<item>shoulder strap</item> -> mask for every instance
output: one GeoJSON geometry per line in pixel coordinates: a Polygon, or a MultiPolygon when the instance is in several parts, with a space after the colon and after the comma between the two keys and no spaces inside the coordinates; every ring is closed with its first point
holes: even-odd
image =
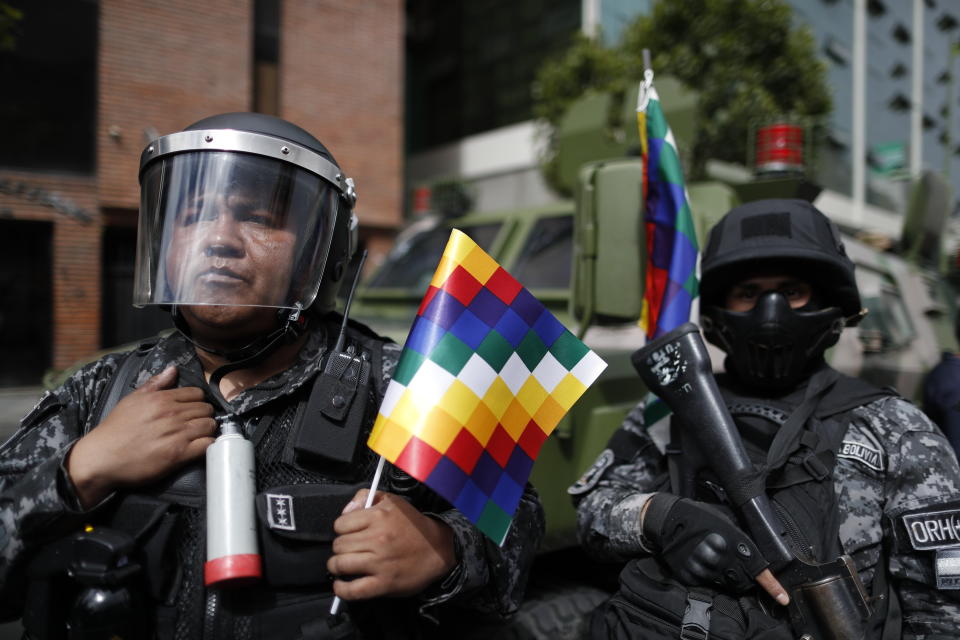
{"type": "Polygon", "coordinates": [[[861,379],[837,373],[838,377],[834,385],[825,395],[816,410],[815,414],[819,419],[846,412],[878,399],[899,395],[897,391],[890,387],[879,387],[861,379]]]}
{"type": "Polygon", "coordinates": [[[901,638],[902,628],[902,612],[897,592],[890,583],[887,571],[887,552],[882,550],[876,566],[871,588],[871,599],[875,607],[874,612],[869,622],[871,628],[870,637],[880,640],[897,640],[901,638]]]}
{"type": "Polygon", "coordinates": [[[839,378],[839,374],[831,369],[824,369],[813,376],[809,381],[803,401],[791,414],[784,424],[778,431],[769,449],[766,466],[767,471],[780,468],[797,446],[803,428],[809,417],[813,415],[820,401],[830,390],[839,378]]]}
{"type": "Polygon", "coordinates": [[[141,368],[142,362],[156,345],[157,341],[143,342],[136,348],[123,356],[117,370],[111,377],[93,413],[93,419],[86,423],[92,428],[100,424],[105,416],[109,414],[119,401],[132,390],[132,386],[141,368]]]}

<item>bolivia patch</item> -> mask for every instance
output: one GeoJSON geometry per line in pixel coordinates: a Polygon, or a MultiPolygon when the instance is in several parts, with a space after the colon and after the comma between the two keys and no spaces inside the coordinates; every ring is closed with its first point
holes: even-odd
{"type": "Polygon", "coordinates": [[[859,442],[844,440],[837,455],[840,458],[847,458],[858,462],[876,471],[884,471],[884,458],[882,452],[875,448],[859,442]]]}

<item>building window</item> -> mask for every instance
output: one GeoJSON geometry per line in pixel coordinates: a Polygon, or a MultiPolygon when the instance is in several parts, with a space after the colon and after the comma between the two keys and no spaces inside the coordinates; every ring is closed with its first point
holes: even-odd
{"type": "Polygon", "coordinates": [[[832,60],[837,63],[845,66],[849,64],[850,52],[848,48],[843,42],[832,36],[828,36],[824,43],[824,53],[832,60]]]}
{"type": "Polygon", "coordinates": [[[52,325],[52,247],[53,225],[47,222],[0,220],[0,354],[0,386],[29,386],[38,385],[46,368],[51,365],[52,325]]]}
{"type": "Polygon", "coordinates": [[[279,0],[254,0],[254,19],[253,110],[260,113],[279,115],[279,73],[280,5],[279,0]]]}
{"type": "Polygon", "coordinates": [[[409,152],[416,152],[474,134],[524,121],[532,117],[532,83],[543,61],[564,51],[580,28],[581,4],[580,0],[486,0],[482,2],[451,2],[447,0],[410,0],[405,4],[407,24],[406,50],[407,144],[409,152]]]}
{"type": "Polygon", "coordinates": [[[907,73],[907,69],[905,65],[901,62],[897,62],[891,69],[889,75],[893,78],[899,78],[904,77],[907,73]]]}
{"type": "Polygon", "coordinates": [[[910,99],[902,93],[897,93],[888,101],[888,106],[892,111],[901,112],[909,110],[911,105],[910,99]]]}
{"type": "Polygon", "coordinates": [[[958,22],[956,18],[949,14],[944,14],[937,20],[937,27],[942,31],[948,31],[952,30],[958,26],[958,22]]]}
{"type": "Polygon", "coordinates": [[[0,109],[0,166],[19,169],[60,170],[90,174],[95,168],[97,33],[98,9],[96,2],[64,2],[57,0],[8,0],[8,4],[22,11],[22,18],[13,29],[12,47],[0,52],[0,74],[3,96],[0,109]]]}
{"type": "Polygon", "coordinates": [[[911,36],[909,31],[902,23],[898,23],[894,28],[891,35],[896,40],[902,44],[909,44],[911,41],[911,36]]]}
{"type": "Polygon", "coordinates": [[[870,16],[875,18],[883,16],[887,13],[887,6],[880,0],[868,0],[867,5],[867,10],[870,16]]]}

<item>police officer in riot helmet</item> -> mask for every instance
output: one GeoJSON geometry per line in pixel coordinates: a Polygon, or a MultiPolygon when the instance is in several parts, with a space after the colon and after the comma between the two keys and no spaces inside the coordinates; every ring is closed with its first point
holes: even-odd
{"type": "MultiPolygon", "coordinates": [[[[835,225],[810,203],[799,200],[762,200],[735,207],[711,230],[702,259],[701,323],[705,337],[727,355],[717,382],[749,457],[764,475],[766,490],[787,530],[799,533],[789,543],[795,556],[811,563],[829,563],[844,554],[851,556],[873,604],[867,637],[949,637],[960,625],[959,575],[950,577],[950,547],[960,542],[957,534],[916,539],[909,526],[954,511],[960,516],[960,471],[939,430],[916,408],[893,392],[841,374],[825,363],[825,351],[864,316],[853,268],[835,225]]],[[[669,425],[669,436],[658,436],[660,425],[644,425],[644,403],[631,412],[596,462],[570,490],[576,505],[581,543],[598,557],[628,562],[621,575],[621,597],[638,607],[663,596],[649,593],[650,575],[665,576],[700,599],[712,599],[716,626],[725,624],[716,612],[732,601],[744,637],[793,637],[784,605],[790,599],[735,514],[733,504],[702,460],[709,455],[682,438],[683,429],[710,429],[710,425],[669,425]]],[[[595,616],[594,637],[641,633],[612,599],[595,616]]]]}
{"type": "Polygon", "coordinates": [[[542,508],[529,486],[502,552],[456,511],[403,472],[388,465],[371,507],[363,510],[377,458],[364,444],[399,356],[399,346],[334,312],[335,299],[357,245],[356,190],[329,152],[315,137],[289,122],[263,114],[233,113],[210,117],[149,144],[141,156],[141,198],[134,304],[169,307],[179,331],[86,365],[59,388],[47,393],[0,452],[0,517],[5,524],[0,546],[0,576],[7,617],[23,612],[28,635],[43,636],[91,625],[55,599],[73,598],[84,586],[70,581],[83,558],[78,545],[63,547],[63,540],[111,531],[127,540],[126,546],[97,541],[114,552],[111,570],[145,607],[144,623],[128,634],[165,638],[283,638],[414,637],[463,609],[507,615],[517,608],[543,524],[542,508]],[[255,446],[256,521],[263,576],[253,583],[225,587],[204,579],[205,542],[203,456],[226,415],[255,446]],[[345,602],[338,617],[328,615],[335,594],[345,602]]]}

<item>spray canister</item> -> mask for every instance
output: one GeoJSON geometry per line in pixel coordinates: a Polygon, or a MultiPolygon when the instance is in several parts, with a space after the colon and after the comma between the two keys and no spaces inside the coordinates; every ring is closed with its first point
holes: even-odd
{"type": "Polygon", "coordinates": [[[207,526],[207,559],[204,569],[204,581],[207,586],[251,581],[262,577],[261,558],[258,552],[255,507],[254,450],[252,443],[243,436],[235,422],[228,417],[221,424],[221,435],[206,450],[207,526]]]}

